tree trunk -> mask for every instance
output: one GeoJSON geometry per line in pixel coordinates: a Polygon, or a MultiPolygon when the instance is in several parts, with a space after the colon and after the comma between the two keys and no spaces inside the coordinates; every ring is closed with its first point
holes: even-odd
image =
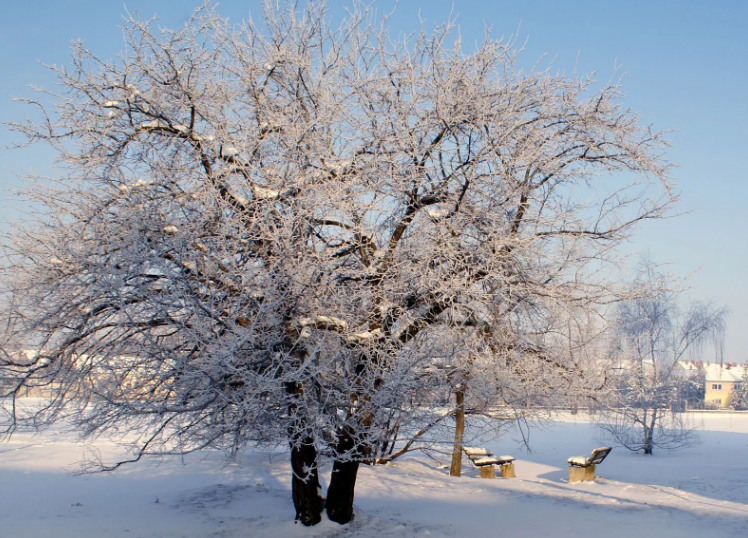
{"type": "MultiPolygon", "coordinates": [[[[295,420],[288,430],[291,453],[292,483],[292,497],[296,513],[296,520],[307,526],[315,525],[321,522],[321,515],[324,505],[324,499],[321,494],[318,471],[317,451],[314,437],[306,433],[304,415],[298,413],[297,401],[303,397],[304,391],[302,384],[293,382],[286,385],[286,390],[292,398],[289,408],[289,416],[295,420]]],[[[302,356],[299,363],[303,362],[302,356]]]]}
{"type": "Polygon", "coordinates": [[[656,426],[657,414],[657,409],[654,409],[653,408],[649,426],[645,425],[644,454],[647,455],[653,455],[653,440],[654,430],[656,426]]]}
{"type": "Polygon", "coordinates": [[[644,453],[646,455],[650,455],[653,453],[653,449],[651,435],[648,428],[645,428],[644,453]]]}
{"type": "Polygon", "coordinates": [[[461,466],[463,446],[462,446],[464,435],[465,420],[464,393],[461,388],[455,392],[456,398],[455,423],[455,438],[450,471],[450,476],[461,476],[461,466]]]}
{"type": "Polygon", "coordinates": [[[311,438],[304,438],[297,447],[292,441],[291,448],[292,486],[292,496],[296,514],[296,520],[308,527],[320,523],[324,499],[322,498],[317,467],[317,451],[311,438]]]}
{"type": "Polygon", "coordinates": [[[340,524],[348,524],[354,517],[353,507],[355,484],[360,463],[354,453],[355,442],[349,432],[344,432],[339,438],[335,451],[336,455],[346,458],[342,461],[338,459],[334,461],[327,494],[326,507],[327,514],[329,519],[340,524]]]}

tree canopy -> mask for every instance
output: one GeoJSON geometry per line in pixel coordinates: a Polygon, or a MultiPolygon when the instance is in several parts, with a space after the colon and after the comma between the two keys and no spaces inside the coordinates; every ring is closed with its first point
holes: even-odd
{"type": "Polygon", "coordinates": [[[436,404],[455,378],[443,375],[444,367],[457,368],[486,401],[512,403],[585,381],[576,353],[600,305],[619,298],[624,291],[609,271],[621,261],[618,248],[640,221],[661,217],[673,199],[661,134],[640,125],[639,116],[622,106],[619,86],[538,69],[526,72],[516,67],[518,49],[488,36],[475,50],[463,51],[450,23],[395,39],[383,19],[358,2],[339,26],[332,25],[324,3],[266,2],[261,21],[229,26],[207,3],[179,30],[158,29],[154,22],[130,18],[124,24],[125,48],[119,58],[107,62],[76,42],[71,66],[55,68],[59,91],[41,91],[53,104],[30,98],[41,119],[10,125],[30,142],[49,145],[57,152],[60,175],[31,182],[28,193],[42,208],[38,219],[20,225],[4,242],[8,326],[1,366],[10,402],[25,388],[45,389],[50,401],[34,418],[38,425],[65,418],[86,434],[139,431],[134,457],[215,447],[233,452],[250,443],[290,443],[297,515],[306,525],[319,521],[317,462],[321,453],[336,462],[326,505],[333,521],[350,521],[356,466],[372,459],[372,447],[386,436],[391,418],[417,423],[414,394],[421,409],[436,404]],[[12,350],[31,343],[39,352],[27,357],[12,350]]]}

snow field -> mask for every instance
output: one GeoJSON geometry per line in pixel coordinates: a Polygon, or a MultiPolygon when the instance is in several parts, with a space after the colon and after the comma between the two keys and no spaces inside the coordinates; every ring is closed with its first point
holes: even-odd
{"type": "Polygon", "coordinates": [[[463,459],[463,477],[452,478],[431,459],[418,453],[398,460],[391,466],[361,467],[356,493],[356,520],[345,528],[327,521],[311,529],[294,524],[290,492],[290,472],[285,453],[246,452],[237,464],[227,464],[221,455],[210,453],[152,463],[134,463],[112,474],[79,476],[69,473],[93,450],[110,459],[120,451],[114,444],[102,440],[88,446],[76,442],[71,436],[53,431],[39,435],[20,433],[0,446],[0,538],[126,537],[130,538],[207,537],[291,538],[296,537],[544,537],[631,537],[748,536],[748,414],[700,414],[695,419],[702,423],[701,444],[688,450],[645,457],[616,448],[598,469],[596,483],[567,483],[567,457],[587,454],[602,441],[582,416],[563,415],[544,428],[531,430],[532,453],[521,452],[514,434],[480,444],[493,452],[515,455],[517,479],[478,479],[478,470],[463,459]]]}

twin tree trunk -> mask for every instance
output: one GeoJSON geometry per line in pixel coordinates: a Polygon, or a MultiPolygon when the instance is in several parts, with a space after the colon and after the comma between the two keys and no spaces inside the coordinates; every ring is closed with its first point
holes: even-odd
{"type": "Polygon", "coordinates": [[[318,471],[318,456],[313,435],[300,436],[297,432],[305,432],[305,419],[303,415],[299,415],[296,400],[302,397],[304,390],[300,383],[289,383],[286,387],[287,392],[294,397],[289,407],[289,416],[295,417],[296,423],[289,429],[291,452],[292,482],[292,497],[296,513],[296,520],[309,527],[320,523],[322,510],[326,509],[329,520],[345,525],[354,518],[353,506],[355,485],[360,461],[369,450],[361,450],[351,429],[343,428],[338,432],[337,444],[333,447],[334,461],[326,499],[322,496],[318,471]]]}
{"type": "MultiPolygon", "coordinates": [[[[353,505],[355,484],[360,461],[334,461],[326,499],[322,498],[317,465],[317,451],[311,438],[306,438],[298,445],[291,443],[292,489],[292,496],[296,514],[296,520],[308,527],[320,523],[323,508],[325,508],[329,519],[340,524],[349,523],[353,518],[353,505]]],[[[345,431],[340,437],[335,450],[335,454],[350,456],[355,447],[355,440],[345,431]]]]}

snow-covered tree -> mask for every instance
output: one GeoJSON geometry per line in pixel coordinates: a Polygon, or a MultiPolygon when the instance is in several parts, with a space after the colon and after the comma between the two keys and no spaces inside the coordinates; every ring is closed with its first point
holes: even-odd
{"type": "Polygon", "coordinates": [[[463,52],[450,24],[395,39],[385,21],[357,2],[340,26],[331,26],[323,3],[266,2],[262,22],[231,26],[206,4],[179,30],[156,28],[152,21],[126,20],[124,50],[118,59],[104,61],[76,42],[70,67],[55,67],[59,90],[26,101],[37,109],[39,119],[10,125],[31,143],[47,144],[57,152],[59,176],[29,180],[27,194],[36,204],[38,218],[22,224],[4,241],[5,352],[1,363],[12,430],[23,419],[13,402],[25,387],[44,389],[51,398],[31,419],[37,427],[63,419],[87,436],[137,432],[132,459],[218,447],[232,454],[246,445],[289,443],[297,518],[307,525],[319,523],[324,501],[330,519],[343,523],[351,520],[356,473],[361,462],[371,462],[398,424],[403,447],[440,418],[421,411],[448,395],[457,380],[444,371],[459,371],[476,401],[522,404],[562,387],[571,392],[589,382],[569,346],[568,329],[622,293],[610,271],[620,262],[616,248],[640,221],[660,217],[672,200],[661,135],[639,125],[638,116],[620,105],[620,87],[542,70],[522,71],[513,45],[487,38],[473,51],[463,52]],[[334,462],[326,499],[321,498],[318,471],[321,456],[334,462]],[[35,345],[41,352],[26,360],[9,351],[17,345],[35,345]]]}
{"type": "Polygon", "coordinates": [[[699,367],[695,373],[687,372],[682,373],[683,378],[678,387],[679,407],[683,408],[686,404],[690,408],[695,405],[697,409],[702,407],[704,403],[706,387],[705,376],[705,371],[703,367],[703,363],[699,363],[699,367]]]}
{"type": "Polygon", "coordinates": [[[709,343],[720,349],[724,333],[726,310],[702,303],[692,303],[685,309],[679,305],[678,294],[671,290],[667,277],[648,261],[644,261],[635,285],[643,292],[643,297],[619,303],[616,326],[615,374],[608,378],[614,389],[613,397],[608,399],[600,412],[598,426],[614,441],[631,450],[651,454],[655,448],[670,450],[691,446],[696,440],[694,428],[687,424],[679,408],[675,413],[672,406],[680,403],[679,396],[687,381],[679,364],[689,352],[701,351],[704,345],[709,343]]]}
{"type": "Polygon", "coordinates": [[[729,403],[729,408],[736,410],[748,410],[748,365],[742,367],[741,383],[736,384],[731,395],[729,403]]]}

